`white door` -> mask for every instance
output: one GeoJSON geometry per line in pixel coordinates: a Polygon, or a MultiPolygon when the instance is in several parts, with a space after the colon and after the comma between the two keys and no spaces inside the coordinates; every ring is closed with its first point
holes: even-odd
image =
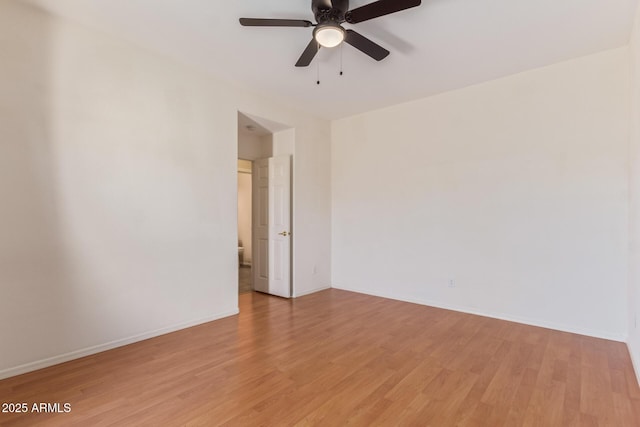
{"type": "Polygon", "coordinates": [[[280,156],[266,159],[261,159],[254,161],[253,179],[254,183],[253,200],[254,248],[253,271],[255,290],[287,298],[291,296],[290,271],[291,250],[290,201],[291,195],[290,156],[280,156]]]}

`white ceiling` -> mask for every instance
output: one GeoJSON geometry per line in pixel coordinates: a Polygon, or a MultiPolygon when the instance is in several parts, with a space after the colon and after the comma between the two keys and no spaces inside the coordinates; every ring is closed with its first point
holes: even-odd
{"type": "MultiPolygon", "coordinates": [[[[637,0],[424,0],[419,7],[351,26],[346,24],[391,51],[391,55],[378,63],[348,45],[343,48],[344,76],[339,76],[340,48],[323,49],[309,68],[295,68],[294,64],[310,40],[312,28],[270,28],[240,27],[238,17],[296,18],[314,21],[309,0],[28,0],[55,13],[116,35],[189,64],[202,67],[217,75],[243,83],[262,93],[326,119],[338,118],[463,87],[565,60],[625,45],[629,39],[637,0]],[[315,85],[319,62],[321,85],[315,85]]],[[[351,0],[351,9],[366,4],[371,0],[351,0]]]]}

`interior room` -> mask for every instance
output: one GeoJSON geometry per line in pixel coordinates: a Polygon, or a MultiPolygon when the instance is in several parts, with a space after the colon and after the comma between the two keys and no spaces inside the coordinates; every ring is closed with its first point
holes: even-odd
{"type": "Polygon", "coordinates": [[[0,9],[0,426],[173,425],[453,425],[640,426],[640,17],[639,0],[581,0],[522,2],[503,0],[343,0],[206,2],[201,1],[3,0],[0,9]]]}

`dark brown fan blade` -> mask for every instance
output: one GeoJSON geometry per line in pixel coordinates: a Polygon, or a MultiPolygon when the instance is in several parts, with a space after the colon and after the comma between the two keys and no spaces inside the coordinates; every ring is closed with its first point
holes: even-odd
{"type": "Polygon", "coordinates": [[[345,20],[349,23],[358,23],[382,16],[390,14],[421,5],[421,0],[380,0],[352,10],[345,15],[345,20]]]}
{"type": "Polygon", "coordinates": [[[297,67],[305,67],[309,65],[319,50],[320,46],[318,42],[314,39],[312,39],[305,49],[304,51],[295,65],[297,67]]]}
{"type": "Polygon", "coordinates": [[[310,21],[305,20],[283,19],[271,19],[249,18],[240,18],[239,21],[242,26],[250,26],[273,27],[309,27],[313,25],[310,21]]]}
{"type": "Polygon", "coordinates": [[[383,59],[388,56],[390,52],[367,38],[352,30],[346,30],[346,35],[345,42],[349,44],[378,61],[383,59]]]}

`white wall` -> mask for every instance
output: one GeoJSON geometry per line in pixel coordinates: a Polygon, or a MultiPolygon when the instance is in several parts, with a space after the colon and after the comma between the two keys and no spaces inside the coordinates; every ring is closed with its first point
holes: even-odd
{"type": "Polygon", "coordinates": [[[295,156],[295,129],[288,129],[282,131],[276,132],[271,136],[272,140],[273,152],[273,156],[295,156]]]}
{"type": "Polygon", "coordinates": [[[273,155],[273,150],[272,135],[267,135],[262,137],[244,132],[238,134],[238,156],[240,159],[253,160],[270,157],[273,155]]]}
{"type": "Polygon", "coordinates": [[[185,326],[237,312],[237,111],[246,111],[296,128],[296,189],[303,195],[296,198],[296,257],[302,268],[294,275],[298,289],[307,292],[330,285],[330,124],[255,95],[249,90],[214,78],[117,39],[41,13],[20,2],[0,1],[0,248],[0,378],[185,326]],[[314,276],[309,265],[318,265],[318,274],[314,276]]]}
{"type": "Polygon", "coordinates": [[[636,322],[640,322],[640,180],[640,7],[636,14],[634,29],[630,44],[631,84],[631,134],[629,155],[630,159],[630,227],[629,232],[630,236],[629,273],[629,292],[628,299],[629,321],[628,327],[629,331],[628,345],[637,375],[640,380],[640,331],[636,322]]]}
{"type": "Polygon", "coordinates": [[[628,112],[628,50],[622,48],[413,102],[333,122],[332,151],[332,263],[334,287],[498,317],[580,333],[623,340],[627,334],[628,112]],[[454,289],[446,286],[454,279],[454,289]]]}

